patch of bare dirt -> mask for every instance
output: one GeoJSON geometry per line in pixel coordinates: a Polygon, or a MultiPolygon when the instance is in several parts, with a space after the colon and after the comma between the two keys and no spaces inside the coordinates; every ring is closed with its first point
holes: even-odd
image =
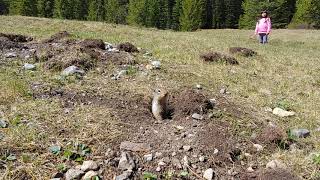
{"type": "Polygon", "coordinates": [[[24,42],[28,42],[33,40],[33,38],[31,37],[26,36],[22,35],[14,34],[8,34],[0,33],[0,37],[4,37],[9,39],[10,41],[17,42],[21,42],[19,43],[24,42]]]}
{"type": "Polygon", "coordinates": [[[257,55],[257,51],[256,53],[254,50],[246,48],[240,47],[230,47],[229,50],[230,53],[233,54],[238,54],[243,56],[248,57],[252,56],[257,55]]]}
{"type": "Polygon", "coordinates": [[[208,52],[210,53],[205,53],[200,55],[200,57],[203,61],[208,62],[225,62],[226,64],[237,65],[239,64],[238,60],[236,58],[232,57],[231,56],[216,52],[208,52]]]}
{"type": "Polygon", "coordinates": [[[251,173],[243,173],[240,175],[240,179],[243,180],[300,180],[300,178],[299,178],[287,170],[283,169],[275,170],[268,169],[266,170],[261,170],[257,172],[251,173]]]}
{"type": "Polygon", "coordinates": [[[55,43],[60,41],[66,38],[72,37],[71,36],[71,34],[66,31],[62,31],[60,32],[59,32],[53,35],[48,39],[44,40],[43,43],[55,43]]]}
{"type": "Polygon", "coordinates": [[[134,45],[129,42],[125,42],[127,43],[122,43],[117,46],[117,48],[121,51],[123,51],[131,53],[135,52],[139,52],[139,50],[134,45]]]}

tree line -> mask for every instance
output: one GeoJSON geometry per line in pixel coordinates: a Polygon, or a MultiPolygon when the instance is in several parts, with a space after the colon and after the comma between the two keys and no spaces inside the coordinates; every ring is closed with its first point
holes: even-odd
{"type": "Polygon", "coordinates": [[[269,10],[273,23],[273,27],[278,28],[294,27],[299,28],[320,28],[320,0],[0,0],[0,14],[5,15],[14,15],[33,16],[51,18],[71,19],[97,21],[102,21],[111,23],[135,25],[149,27],[155,27],[161,29],[171,29],[185,31],[192,31],[201,28],[205,29],[218,28],[253,28],[261,10],[269,10]]]}

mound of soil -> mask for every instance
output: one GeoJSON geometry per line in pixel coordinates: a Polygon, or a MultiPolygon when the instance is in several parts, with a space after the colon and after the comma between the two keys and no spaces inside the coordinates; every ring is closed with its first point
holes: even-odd
{"type": "Polygon", "coordinates": [[[254,51],[254,50],[246,48],[240,47],[230,47],[229,50],[230,53],[233,54],[237,54],[247,57],[253,56],[257,54],[258,53],[254,51]]]}
{"type": "Polygon", "coordinates": [[[48,39],[44,40],[43,43],[55,43],[60,41],[66,38],[72,37],[71,36],[71,34],[66,31],[62,31],[60,32],[59,32],[53,35],[48,39]]]}
{"type": "Polygon", "coordinates": [[[22,35],[12,34],[8,34],[0,33],[0,37],[4,37],[9,39],[10,41],[17,42],[28,42],[33,40],[33,38],[31,37],[26,36],[22,35]]]}
{"type": "Polygon", "coordinates": [[[9,49],[17,48],[21,48],[24,46],[18,43],[13,41],[12,42],[9,38],[5,37],[0,37],[0,50],[9,49]]]}
{"type": "Polygon", "coordinates": [[[270,126],[266,126],[258,136],[256,139],[258,143],[260,143],[265,145],[269,148],[274,148],[278,147],[287,148],[287,136],[284,130],[280,128],[275,126],[276,127],[270,126]]]}
{"type": "Polygon", "coordinates": [[[117,48],[121,51],[123,51],[131,53],[135,52],[139,52],[137,48],[138,47],[136,47],[132,44],[129,42],[125,42],[127,43],[122,43],[117,46],[117,48]]]}
{"type": "Polygon", "coordinates": [[[100,39],[87,39],[83,40],[83,41],[79,43],[81,47],[82,46],[84,48],[95,48],[103,50],[105,50],[105,46],[104,42],[100,39]]]}
{"type": "Polygon", "coordinates": [[[213,106],[205,95],[200,92],[197,92],[193,90],[185,90],[177,95],[177,97],[172,100],[173,108],[175,112],[174,111],[174,116],[176,117],[180,117],[192,115],[193,113],[204,114],[208,112],[208,110],[213,109],[213,106]]]}
{"type": "Polygon", "coordinates": [[[134,57],[129,53],[125,52],[121,52],[121,51],[119,52],[114,52],[110,53],[110,52],[104,54],[105,58],[108,61],[106,62],[110,62],[116,65],[123,65],[127,64],[128,65],[132,65],[136,64],[134,57]]]}
{"type": "Polygon", "coordinates": [[[276,170],[266,169],[268,170],[264,170],[253,173],[243,173],[240,177],[241,180],[297,180],[301,179],[297,177],[287,170],[283,169],[276,170]]]}
{"type": "Polygon", "coordinates": [[[227,63],[225,64],[237,65],[240,63],[235,58],[221,53],[215,52],[208,52],[210,53],[205,53],[201,55],[200,56],[201,59],[207,62],[217,62],[221,61],[227,63]]]}

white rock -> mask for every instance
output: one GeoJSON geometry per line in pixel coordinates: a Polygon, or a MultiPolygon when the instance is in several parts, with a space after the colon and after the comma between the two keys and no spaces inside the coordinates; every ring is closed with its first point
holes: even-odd
{"type": "Polygon", "coordinates": [[[205,161],[205,157],[204,156],[200,156],[199,159],[200,162],[204,162],[205,161]]]}
{"type": "Polygon", "coordinates": [[[182,130],[185,128],[183,126],[174,126],[177,128],[175,129],[182,130]]]}
{"type": "Polygon", "coordinates": [[[96,162],[89,160],[91,161],[84,161],[80,169],[85,172],[88,171],[93,170],[97,170],[98,168],[98,164],[96,162]]]}
{"type": "Polygon", "coordinates": [[[280,108],[277,108],[273,109],[273,114],[278,116],[281,117],[288,117],[296,115],[295,114],[295,112],[291,111],[287,111],[280,108]]]}
{"type": "Polygon", "coordinates": [[[218,154],[219,152],[219,150],[218,149],[214,149],[214,153],[212,154],[218,154]]]}
{"type": "Polygon", "coordinates": [[[247,168],[247,172],[251,173],[255,171],[254,170],[251,166],[247,168]]]}
{"type": "Polygon", "coordinates": [[[161,170],[161,167],[157,167],[156,170],[158,172],[162,171],[161,170]]]}
{"type": "Polygon", "coordinates": [[[226,94],[227,92],[226,88],[222,88],[221,90],[220,88],[220,94],[226,94]]]}
{"type": "Polygon", "coordinates": [[[135,167],[135,163],[131,156],[127,153],[126,152],[122,152],[121,157],[119,161],[118,168],[122,170],[133,170],[135,167]]]}
{"type": "Polygon", "coordinates": [[[176,152],[174,152],[170,155],[172,155],[172,157],[176,156],[176,152]]]}
{"type": "Polygon", "coordinates": [[[257,152],[259,152],[263,150],[263,146],[259,144],[253,144],[253,147],[256,148],[257,152]]]}
{"type": "Polygon", "coordinates": [[[65,176],[66,180],[80,179],[80,178],[84,173],[84,172],[78,169],[70,169],[66,172],[65,176]]]}
{"type": "Polygon", "coordinates": [[[153,155],[151,154],[146,154],[148,155],[144,155],[144,160],[147,161],[152,161],[153,159],[153,155]]]}
{"type": "Polygon", "coordinates": [[[202,120],[203,118],[203,116],[199,114],[195,113],[192,115],[192,118],[198,120],[202,120]]]}
{"type": "Polygon", "coordinates": [[[282,161],[278,160],[273,160],[271,161],[266,164],[266,168],[277,170],[280,169],[286,169],[286,166],[282,161]]]}
{"type": "Polygon", "coordinates": [[[191,146],[183,146],[183,150],[186,151],[190,151],[192,149],[191,146]]]}
{"type": "Polygon", "coordinates": [[[90,179],[96,176],[98,176],[98,173],[94,171],[88,171],[82,178],[82,180],[92,180],[90,179]]]}
{"type": "Polygon", "coordinates": [[[70,66],[64,70],[61,75],[64,76],[69,76],[74,74],[78,74],[83,75],[85,72],[79,68],[75,66],[70,66]]]}
{"type": "Polygon", "coordinates": [[[203,178],[207,180],[212,180],[214,176],[214,172],[212,168],[207,169],[204,173],[203,178]]]}
{"type": "Polygon", "coordinates": [[[154,69],[160,69],[161,67],[161,62],[159,61],[152,61],[151,64],[154,69]]]}
{"type": "Polygon", "coordinates": [[[35,70],[36,68],[36,66],[32,64],[25,63],[23,67],[25,70],[35,70]]]}
{"type": "Polygon", "coordinates": [[[196,87],[198,89],[202,89],[202,86],[199,84],[197,84],[196,87]]]}
{"type": "Polygon", "coordinates": [[[14,52],[8,52],[10,53],[6,53],[4,56],[7,58],[13,58],[17,57],[17,54],[14,52]]]}
{"type": "Polygon", "coordinates": [[[165,162],[161,161],[157,164],[160,166],[165,166],[167,164],[165,162]]]}
{"type": "Polygon", "coordinates": [[[160,152],[156,152],[155,154],[155,158],[158,158],[162,156],[162,153],[160,152]]]}

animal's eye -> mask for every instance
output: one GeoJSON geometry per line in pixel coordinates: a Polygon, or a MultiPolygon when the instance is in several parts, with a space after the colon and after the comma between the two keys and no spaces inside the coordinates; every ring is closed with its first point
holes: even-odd
{"type": "Polygon", "coordinates": [[[158,89],[157,92],[160,93],[161,91],[162,90],[158,89]]]}

